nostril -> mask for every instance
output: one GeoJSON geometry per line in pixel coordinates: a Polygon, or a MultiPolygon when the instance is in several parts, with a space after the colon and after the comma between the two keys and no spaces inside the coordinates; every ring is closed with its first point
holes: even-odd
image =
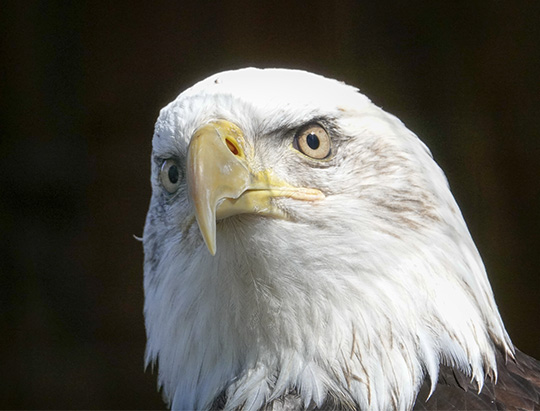
{"type": "Polygon", "coordinates": [[[238,147],[229,139],[227,139],[229,138],[225,139],[226,144],[229,149],[234,155],[238,155],[239,153],[238,147]]]}

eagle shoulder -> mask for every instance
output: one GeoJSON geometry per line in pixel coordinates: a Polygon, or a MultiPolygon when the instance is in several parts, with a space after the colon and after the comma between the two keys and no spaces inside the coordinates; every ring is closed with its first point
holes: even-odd
{"type": "Polygon", "coordinates": [[[464,373],[448,366],[441,365],[437,387],[431,397],[426,401],[430,391],[430,380],[425,381],[420,390],[414,409],[421,410],[540,410],[540,362],[516,349],[515,358],[504,358],[504,354],[497,352],[498,376],[496,383],[488,378],[479,394],[476,384],[469,379],[464,373]]]}

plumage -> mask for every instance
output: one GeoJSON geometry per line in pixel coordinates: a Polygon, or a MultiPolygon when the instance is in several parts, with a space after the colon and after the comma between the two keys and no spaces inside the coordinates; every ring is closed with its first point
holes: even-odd
{"type": "Polygon", "coordinates": [[[144,232],[145,270],[145,313],[147,341],[146,363],[158,366],[158,382],[169,405],[175,409],[433,409],[540,408],[540,368],[537,361],[515,349],[500,317],[484,266],[444,176],[425,145],[395,117],[383,111],[353,87],[310,73],[295,70],[250,68],[216,74],[188,89],[160,112],[153,139],[152,168],[152,196],[144,232]]]}

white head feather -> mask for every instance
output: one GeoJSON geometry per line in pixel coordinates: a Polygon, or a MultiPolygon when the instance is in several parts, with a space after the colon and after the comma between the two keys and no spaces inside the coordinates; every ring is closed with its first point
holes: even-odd
{"type": "Polygon", "coordinates": [[[303,71],[245,69],[217,74],[188,89],[160,112],[153,141],[152,197],[144,234],[147,347],[147,363],[159,363],[159,383],[174,409],[209,408],[217,395],[226,391],[228,409],[243,405],[249,411],[294,389],[306,404],[322,405],[327,395],[365,409],[410,409],[427,374],[435,388],[440,362],[458,367],[482,386],[485,376],[496,374],[495,347],[511,353],[513,348],[497,309],[484,267],[444,175],[423,143],[396,118],[372,104],[369,99],[350,86],[303,71]],[[200,235],[184,182],[173,196],[160,185],[159,172],[162,160],[175,157],[183,165],[191,135],[202,125],[217,119],[227,119],[240,127],[255,150],[257,166],[269,168],[292,184],[320,189],[327,198],[314,204],[283,198],[277,202],[291,217],[288,221],[243,214],[220,221],[217,227],[217,254],[211,257],[200,235]],[[291,131],[313,120],[325,121],[332,130],[334,158],[315,168],[289,148],[291,131]]]}

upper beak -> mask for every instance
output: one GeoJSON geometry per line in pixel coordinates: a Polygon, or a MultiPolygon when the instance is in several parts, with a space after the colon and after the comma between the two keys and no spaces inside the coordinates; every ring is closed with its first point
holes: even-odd
{"type": "Polygon", "coordinates": [[[324,199],[324,194],[316,189],[294,187],[275,176],[271,169],[253,172],[250,160],[247,156],[246,143],[239,127],[232,123],[224,120],[218,120],[199,128],[194,134],[189,145],[187,160],[187,176],[189,195],[193,204],[197,221],[204,240],[211,254],[216,255],[216,220],[243,213],[257,213],[272,217],[285,218],[285,213],[274,204],[272,199],[276,197],[287,197],[310,201],[324,199]]]}

